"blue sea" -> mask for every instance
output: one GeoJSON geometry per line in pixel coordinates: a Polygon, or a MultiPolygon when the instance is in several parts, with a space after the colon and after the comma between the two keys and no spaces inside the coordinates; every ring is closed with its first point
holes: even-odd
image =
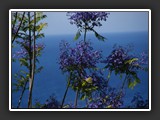
{"type": "MultiPolygon", "coordinates": [[[[65,40],[69,42],[71,45],[75,45],[78,41],[83,39],[81,36],[79,40],[75,41],[73,39],[75,35],[76,34],[71,34],[73,35],[55,35],[53,36],[49,35],[39,41],[45,44],[45,47],[42,53],[42,55],[39,59],[40,63],[44,68],[40,73],[35,76],[34,86],[33,91],[33,103],[38,100],[41,103],[45,103],[45,102],[48,98],[54,94],[57,100],[61,102],[66,88],[66,74],[62,74],[61,70],[59,68],[58,60],[60,51],[59,50],[59,44],[61,40],[65,40]]],[[[97,50],[102,50],[103,52],[103,56],[104,58],[110,54],[113,49],[113,47],[115,44],[123,46],[132,45],[133,47],[133,54],[138,55],[144,51],[148,52],[149,48],[148,49],[149,43],[148,32],[144,31],[145,32],[136,32],[114,33],[102,33],[100,34],[107,38],[105,42],[97,40],[97,38],[93,35],[95,34],[87,34],[87,40],[91,41],[94,49],[97,50]]],[[[129,105],[131,100],[132,100],[134,94],[137,92],[141,93],[144,99],[148,99],[149,76],[148,72],[140,71],[138,75],[141,81],[141,83],[136,86],[133,90],[128,88],[127,89],[127,84],[125,87],[126,91],[126,95],[124,99],[124,101],[125,105],[129,105]]],[[[123,81],[119,79],[119,77],[112,75],[111,77],[110,84],[115,87],[120,87],[123,81]]],[[[16,82],[15,81],[13,75],[18,72],[21,68],[18,62],[12,62],[12,83],[16,82]]],[[[67,103],[73,103],[74,101],[75,96],[75,92],[70,89],[69,90],[66,100],[64,101],[67,103]]],[[[12,106],[16,108],[18,101],[20,94],[20,92],[13,92],[12,95],[12,106]]],[[[28,95],[28,91],[26,91],[23,98],[21,105],[21,108],[25,108],[27,107],[28,95]]],[[[78,100],[78,104],[79,106],[83,104],[83,101],[78,100]]],[[[12,53],[18,49],[13,48],[12,53]]]]}

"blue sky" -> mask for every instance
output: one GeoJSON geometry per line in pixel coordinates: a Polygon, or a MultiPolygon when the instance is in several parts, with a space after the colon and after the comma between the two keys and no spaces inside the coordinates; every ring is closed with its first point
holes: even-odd
{"type": "MultiPolygon", "coordinates": [[[[147,31],[148,29],[148,12],[110,12],[110,14],[108,17],[107,21],[103,22],[102,23],[102,27],[98,28],[96,28],[96,31],[100,33],[111,32],[128,32],[143,31],[147,31]]],[[[51,35],[68,34],[75,34],[77,31],[77,29],[75,25],[71,25],[69,22],[67,15],[66,17],[66,12],[45,12],[43,13],[47,15],[47,17],[44,21],[48,23],[48,26],[44,29],[44,33],[47,35],[51,35]]]]}

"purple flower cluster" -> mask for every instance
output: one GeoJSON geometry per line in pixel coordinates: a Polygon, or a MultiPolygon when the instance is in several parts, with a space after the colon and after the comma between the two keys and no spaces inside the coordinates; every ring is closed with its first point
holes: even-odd
{"type": "Polygon", "coordinates": [[[76,69],[83,68],[83,69],[87,68],[96,67],[94,66],[98,63],[102,56],[101,55],[101,51],[97,51],[93,50],[92,46],[91,48],[91,43],[89,42],[79,41],[81,42],[77,43],[75,48],[71,48],[69,44],[67,42],[63,41],[60,44],[60,59],[59,63],[60,65],[60,69],[65,72],[65,71],[69,71],[73,70],[72,71],[76,69]]]}
{"type": "Polygon", "coordinates": [[[124,96],[124,92],[117,92],[115,89],[111,88],[110,89],[112,90],[106,91],[106,93],[100,96],[93,100],[89,103],[88,108],[119,108],[123,105],[123,101],[122,99],[124,96]]]}
{"type": "MultiPolygon", "coordinates": [[[[28,52],[29,48],[29,44],[27,44],[23,45],[23,46],[20,50],[15,53],[14,53],[12,57],[15,58],[28,58],[29,56],[29,50],[28,52]]],[[[38,56],[39,55],[41,50],[44,49],[44,44],[38,43],[40,44],[36,44],[35,48],[36,52],[36,56],[38,56]]],[[[30,49],[32,49],[31,52],[33,51],[33,47],[30,49]]]]}
{"type": "Polygon", "coordinates": [[[78,28],[82,28],[86,25],[91,28],[95,27],[93,26],[97,26],[99,27],[103,25],[99,22],[102,21],[106,21],[108,17],[108,14],[110,13],[104,12],[68,12],[68,14],[67,14],[69,17],[70,23],[73,24],[77,25],[78,28]]]}
{"type": "Polygon", "coordinates": [[[101,62],[103,63],[107,63],[107,66],[111,71],[116,69],[120,70],[123,69],[123,66],[127,60],[131,59],[131,56],[128,55],[126,50],[122,48],[116,48],[116,49],[112,51],[112,53],[106,58],[107,59],[101,62]]]}
{"type": "Polygon", "coordinates": [[[148,62],[148,56],[147,54],[143,52],[141,55],[142,56],[137,56],[130,54],[129,55],[129,50],[123,47],[120,46],[116,48],[112,51],[112,53],[104,60],[100,62],[108,64],[106,66],[106,68],[107,68],[111,71],[115,71],[117,73],[125,73],[131,71],[137,71],[138,69],[142,69],[143,71],[143,65],[146,65],[148,62]]]}
{"type": "Polygon", "coordinates": [[[26,50],[21,48],[20,50],[13,54],[12,58],[23,58],[27,56],[28,54],[26,50]]]}
{"type": "Polygon", "coordinates": [[[94,71],[90,74],[92,75],[87,75],[87,77],[85,78],[91,77],[93,81],[93,86],[97,86],[99,88],[104,88],[106,85],[106,81],[102,74],[101,75],[101,70],[98,70],[94,71]]]}
{"type": "Polygon", "coordinates": [[[148,63],[148,54],[146,52],[142,52],[139,58],[141,58],[139,60],[139,64],[143,65],[147,65],[148,63]]]}

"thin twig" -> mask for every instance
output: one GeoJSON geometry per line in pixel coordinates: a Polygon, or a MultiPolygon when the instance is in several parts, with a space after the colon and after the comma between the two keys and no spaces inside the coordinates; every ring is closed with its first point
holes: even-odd
{"type": "Polygon", "coordinates": [[[17,36],[21,26],[25,15],[25,11],[22,16],[22,18],[18,28],[15,35],[14,36],[12,40],[12,45],[16,37],[17,36]]]}
{"type": "Polygon", "coordinates": [[[33,61],[32,66],[32,74],[31,83],[29,96],[28,107],[29,108],[33,107],[32,106],[32,93],[34,80],[35,66],[35,62],[36,58],[34,57],[36,57],[35,53],[36,55],[35,46],[35,38],[36,24],[36,12],[34,12],[34,28],[33,37],[34,35],[33,44],[33,57],[32,61],[33,59],[32,63],[33,61]]]}

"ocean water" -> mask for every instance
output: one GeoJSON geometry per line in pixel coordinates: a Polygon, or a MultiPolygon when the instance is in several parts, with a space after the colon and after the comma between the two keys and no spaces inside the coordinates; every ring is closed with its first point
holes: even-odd
{"type": "MultiPolygon", "coordinates": [[[[72,35],[66,35],[46,36],[41,40],[40,41],[45,44],[45,48],[42,53],[42,55],[39,59],[40,63],[44,68],[40,73],[35,76],[34,86],[33,91],[33,103],[37,100],[42,103],[45,103],[46,99],[50,96],[54,94],[57,99],[57,100],[61,102],[66,88],[66,75],[62,73],[60,69],[59,68],[58,60],[60,51],[59,50],[59,44],[61,40],[65,40],[69,42],[73,46],[80,40],[84,38],[80,37],[79,40],[75,41],[73,39],[75,35],[75,34],[72,35]]],[[[104,42],[100,41],[96,39],[96,37],[92,34],[88,34],[86,39],[91,41],[95,50],[102,50],[103,52],[103,57],[108,56],[113,49],[113,47],[115,44],[123,46],[132,45],[133,45],[133,53],[138,56],[141,52],[149,50],[148,45],[149,45],[148,36],[148,32],[128,32],[124,33],[102,33],[101,35],[105,36],[108,39],[104,42]]],[[[126,91],[126,95],[124,99],[124,101],[125,105],[129,105],[131,100],[132,99],[134,94],[137,92],[141,93],[144,98],[148,98],[148,92],[149,76],[148,72],[140,71],[138,75],[141,81],[141,83],[136,86],[133,90],[128,88],[125,86],[126,91]]],[[[111,76],[110,84],[115,87],[120,87],[122,82],[119,78],[119,77],[112,75],[114,76],[111,76]]],[[[16,82],[15,81],[13,75],[21,69],[21,68],[18,62],[13,62],[12,65],[12,83],[16,82]]],[[[75,92],[70,89],[69,90],[65,102],[68,103],[73,103],[74,101],[75,96],[75,92]]],[[[19,98],[20,92],[13,92],[12,95],[12,106],[16,108],[19,98]]],[[[23,98],[21,105],[22,109],[27,107],[28,95],[28,91],[26,91],[23,98]]],[[[79,100],[78,103],[81,106],[84,102],[79,100]]],[[[12,53],[18,49],[14,49],[13,48],[12,53]]]]}

